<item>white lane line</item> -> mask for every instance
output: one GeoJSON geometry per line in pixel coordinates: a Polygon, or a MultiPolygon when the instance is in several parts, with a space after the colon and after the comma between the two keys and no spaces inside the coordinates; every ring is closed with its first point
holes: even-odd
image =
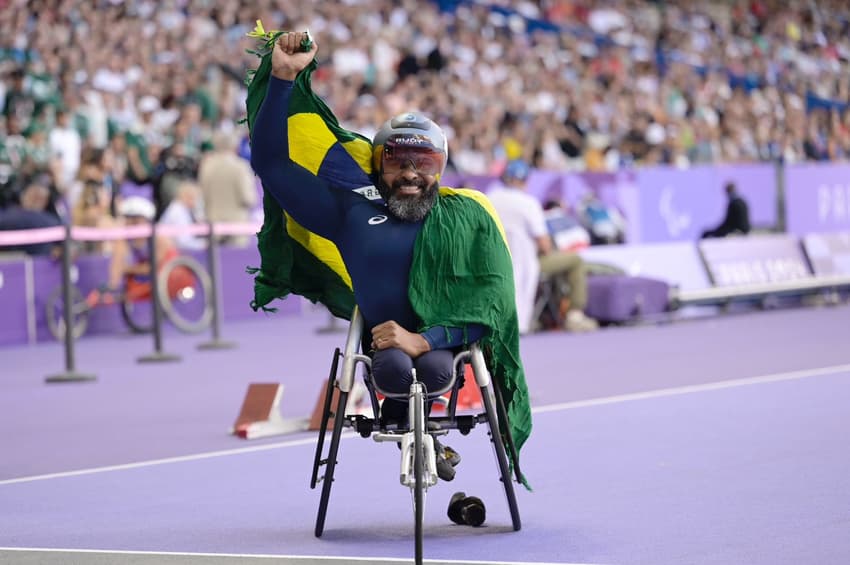
{"type": "MultiPolygon", "coordinates": [[[[0,547],[0,551],[68,553],[91,554],[187,557],[273,559],[332,561],[381,562],[391,562],[410,561],[404,558],[376,557],[330,556],[293,555],[273,554],[241,554],[219,553],[169,552],[115,550],[41,548],[5,547],[0,547]]],[[[472,560],[451,560],[425,559],[424,563],[463,565],[595,565],[590,563],[542,562],[492,561],[472,560]]]]}
{"type": "Polygon", "coordinates": [[[532,410],[533,413],[544,413],[579,408],[605,405],[632,401],[711,391],[746,386],[836,374],[844,372],[850,372],[850,364],[843,364],[826,367],[771,374],[753,377],[678,387],[669,388],[577,401],[540,406],[532,410]]]}
{"type": "MultiPolygon", "coordinates": [[[[281,448],[315,444],[316,438],[311,437],[303,439],[272,443],[254,446],[209,452],[144,461],[133,463],[115,465],[38,475],[4,480],[0,481],[0,486],[11,484],[77,476],[107,472],[140,468],[159,465],[200,460],[204,459],[271,450],[281,448]]],[[[352,432],[343,434],[341,439],[358,436],[352,432]]]]}
{"type": "MultiPolygon", "coordinates": [[[[570,402],[539,406],[531,411],[536,414],[634,401],[717,390],[745,386],[829,375],[850,371],[850,363],[825,367],[786,372],[732,380],[670,388],[570,402]]],[[[117,465],[0,480],[0,486],[21,483],[78,476],[190,461],[270,450],[274,449],[314,444],[315,437],[247,447],[117,465]]],[[[341,439],[359,437],[357,433],[350,432],[343,435],[341,439]]]]}

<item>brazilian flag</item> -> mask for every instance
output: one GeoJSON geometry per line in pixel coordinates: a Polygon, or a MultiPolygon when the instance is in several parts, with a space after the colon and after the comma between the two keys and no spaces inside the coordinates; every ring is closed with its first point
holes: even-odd
{"type": "MultiPolygon", "coordinates": [[[[488,199],[479,191],[441,187],[435,205],[426,217],[415,244],[409,284],[409,297],[414,310],[422,321],[420,332],[437,325],[465,328],[471,324],[484,325],[490,331],[481,343],[489,369],[504,398],[514,440],[519,450],[531,433],[531,414],[528,391],[519,352],[519,336],[515,302],[512,264],[503,229],[488,199]]],[[[324,305],[337,317],[349,319],[355,305],[351,281],[338,250],[332,242],[308,231],[287,215],[270,193],[266,191],[263,198],[264,220],[258,239],[261,262],[260,268],[250,270],[255,276],[254,310],[265,309],[274,299],[297,294],[324,305]]],[[[338,190],[354,190],[373,186],[371,171],[372,146],[369,139],[344,129],[324,102],[311,89],[311,75],[318,65],[314,59],[295,79],[287,118],[290,158],[338,190]]],[[[249,79],[247,102],[247,124],[251,129],[264,98],[271,73],[271,50],[280,32],[265,32],[259,23],[252,35],[261,41],[262,50],[255,52],[262,60],[249,79]]]]}

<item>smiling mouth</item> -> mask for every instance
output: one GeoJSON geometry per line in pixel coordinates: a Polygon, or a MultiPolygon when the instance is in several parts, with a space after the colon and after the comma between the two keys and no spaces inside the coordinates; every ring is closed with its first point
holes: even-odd
{"type": "Polygon", "coordinates": [[[422,188],[417,185],[402,185],[397,188],[396,193],[400,195],[417,195],[422,192],[422,188]]]}

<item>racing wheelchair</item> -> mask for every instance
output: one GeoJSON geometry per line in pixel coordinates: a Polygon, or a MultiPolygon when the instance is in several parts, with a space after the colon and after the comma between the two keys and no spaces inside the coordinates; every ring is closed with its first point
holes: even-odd
{"type": "Polygon", "coordinates": [[[423,383],[414,378],[408,393],[390,393],[379,388],[372,377],[370,356],[358,352],[363,345],[364,322],[359,311],[355,306],[343,351],[338,348],[334,351],[319,431],[310,486],[314,490],[318,483],[323,483],[314,534],[317,538],[323,534],[341,436],[344,428],[352,429],[365,439],[371,437],[378,442],[399,442],[401,447],[400,482],[411,490],[414,514],[415,563],[422,564],[422,544],[425,495],[429,487],[437,484],[436,453],[433,436],[456,430],[466,436],[475,425],[486,423],[499,471],[499,479],[503,484],[514,531],[520,530],[521,522],[512,480],[521,481],[516,449],[509,429],[506,410],[499,388],[491,380],[481,349],[475,344],[455,355],[453,377],[443,389],[427,391],[423,383]],[[458,396],[467,364],[471,366],[476,386],[480,388],[484,413],[456,415],[458,396]],[[363,364],[365,386],[371,401],[371,417],[360,414],[345,414],[346,405],[354,384],[357,364],[363,364]],[[409,421],[402,425],[381,422],[379,395],[389,398],[408,398],[409,421]],[[444,416],[426,418],[426,403],[450,392],[444,416]],[[328,450],[325,455],[325,440],[331,418],[333,422],[328,450]],[[334,388],[340,392],[333,407],[334,388]],[[515,464],[512,477],[508,455],[515,464]]]}

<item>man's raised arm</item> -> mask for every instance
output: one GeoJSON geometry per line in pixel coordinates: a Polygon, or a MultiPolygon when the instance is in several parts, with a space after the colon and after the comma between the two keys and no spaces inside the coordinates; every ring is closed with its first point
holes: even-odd
{"type": "Polygon", "coordinates": [[[309,52],[300,52],[301,33],[289,33],[281,36],[275,45],[272,57],[272,71],[266,95],[254,122],[251,134],[251,165],[262,181],[264,189],[272,194],[284,210],[306,229],[328,239],[333,239],[342,217],[343,211],[340,200],[326,182],[291,160],[289,153],[288,126],[288,108],[294,80],[298,73],[310,63],[315,55],[317,47],[314,42],[309,52]]]}

